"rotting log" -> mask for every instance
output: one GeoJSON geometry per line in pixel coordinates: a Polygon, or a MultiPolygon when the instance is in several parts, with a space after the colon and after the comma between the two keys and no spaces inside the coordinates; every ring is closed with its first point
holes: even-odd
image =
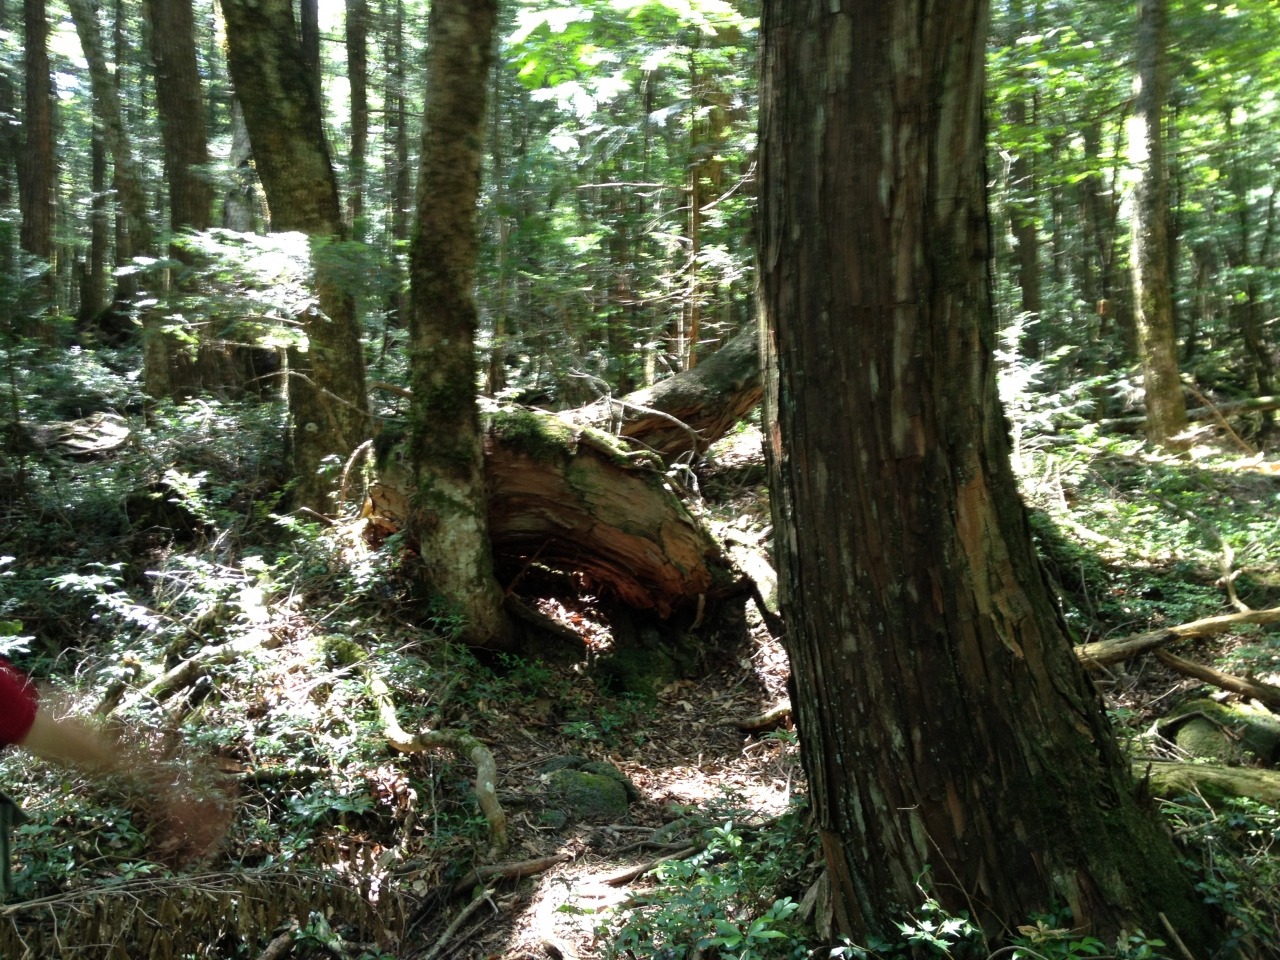
{"type": "Polygon", "coordinates": [[[1178,672],[1219,688],[1257,701],[1273,711],[1280,711],[1280,687],[1270,684],[1234,676],[1177,656],[1164,649],[1156,648],[1153,655],[1162,663],[1178,672]]]}
{"type": "Polygon", "coordinates": [[[1127,660],[1176,640],[1200,637],[1221,633],[1240,625],[1261,625],[1280,622],[1280,607],[1206,618],[1176,626],[1129,636],[1116,640],[1096,642],[1075,647],[1076,655],[1087,668],[1094,668],[1127,660]]]}
{"type": "MultiPolygon", "coordinates": [[[[653,609],[664,618],[685,607],[693,607],[711,589],[715,572],[724,566],[718,547],[649,461],[623,449],[617,439],[592,428],[574,429],[552,414],[508,410],[491,416],[485,432],[486,479],[489,487],[489,526],[495,557],[500,565],[520,568],[533,562],[578,574],[590,588],[607,593],[636,609],[653,609]]],[[[371,531],[385,535],[402,528],[412,491],[406,448],[394,443],[390,449],[380,445],[376,480],[371,489],[371,531]]]]}
{"type": "Polygon", "coordinates": [[[593,425],[638,442],[671,460],[692,451],[696,435],[698,455],[702,453],[759,404],[762,395],[757,328],[753,322],[723,347],[691,369],[619,399],[603,399],[590,405],[565,412],[560,416],[574,426],[593,425]]]}
{"type": "Polygon", "coordinates": [[[1134,777],[1141,781],[1149,778],[1149,790],[1151,795],[1167,799],[1198,792],[1212,804],[1233,797],[1248,798],[1270,804],[1280,803],[1280,771],[1241,767],[1231,767],[1209,764],[1135,760],[1132,766],[1134,777]]]}

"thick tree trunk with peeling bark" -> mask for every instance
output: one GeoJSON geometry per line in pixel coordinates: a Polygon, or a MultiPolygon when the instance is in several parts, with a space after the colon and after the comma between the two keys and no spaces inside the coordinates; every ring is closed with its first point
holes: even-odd
{"type": "Polygon", "coordinates": [[[895,918],[922,898],[916,880],[927,871],[930,890],[949,912],[969,911],[994,938],[1059,900],[1071,908],[1074,925],[1108,938],[1136,926],[1158,931],[1163,910],[1194,950],[1210,943],[1210,920],[1182,871],[1167,831],[1135,801],[1132,779],[1099,700],[1072,652],[1041,570],[1009,463],[1009,442],[996,387],[984,167],[983,70],[988,21],[986,0],[899,4],[870,0],[765,0],[762,25],[760,268],[767,336],[766,425],[782,604],[788,623],[796,714],[815,813],[830,869],[837,926],[858,941],[873,933],[896,938],[895,918]]]}
{"type": "MultiPolygon", "coordinates": [[[[495,557],[504,567],[518,571],[532,562],[576,573],[592,589],[636,608],[655,610],[661,617],[698,606],[699,598],[711,591],[723,565],[714,542],[666,483],[651,461],[629,455],[615,439],[592,429],[574,430],[552,415],[526,412],[496,414],[484,434],[487,523],[495,557]]],[[[373,528],[385,534],[402,528],[409,519],[414,491],[411,450],[402,444],[382,451],[372,492],[373,528]]]]}

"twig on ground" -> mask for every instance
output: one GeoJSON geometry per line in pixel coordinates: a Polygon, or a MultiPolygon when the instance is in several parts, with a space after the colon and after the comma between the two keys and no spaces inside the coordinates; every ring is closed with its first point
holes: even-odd
{"type": "Polygon", "coordinates": [[[469,872],[453,886],[454,895],[459,894],[480,883],[496,878],[517,880],[544,872],[559,864],[572,859],[568,853],[559,853],[554,855],[537,859],[478,867],[469,872]]]}
{"type": "Polygon", "coordinates": [[[674,853],[625,870],[606,878],[604,882],[611,886],[621,886],[647,873],[666,862],[674,860],[682,860],[704,849],[703,845],[695,845],[686,847],[674,853]]]}
{"type": "Polygon", "coordinates": [[[494,888],[490,887],[479,892],[467,906],[463,908],[437,940],[430,950],[423,956],[423,960],[432,960],[441,954],[450,941],[462,926],[469,918],[494,892],[494,888]]]}

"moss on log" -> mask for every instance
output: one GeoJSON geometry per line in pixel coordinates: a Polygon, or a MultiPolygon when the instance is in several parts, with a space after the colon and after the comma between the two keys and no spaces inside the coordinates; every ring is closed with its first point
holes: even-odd
{"type": "Polygon", "coordinates": [[[1149,788],[1152,795],[1166,800],[1199,792],[1211,805],[1228,798],[1237,797],[1248,798],[1270,804],[1280,804],[1280,771],[1214,765],[1165,762],[1133,761],[1133,775],[1140,780],[1146,778],[1150,767],[1149,788]]]}
{"type": "MultiPolygon", "coordinates": [[[[664,617],[693,604],[711,589],[716,571],[724,567],[716,544],[648,461],[627,452],[617,439],[597,430],[572,428],[554,415],[519,410],[499,412],[490,418],[485,431],[485,465],[489,496],[489,529],[496,560],[514,567],[533,562],[579,574],[589,588],[609,594],[634,608],[655,610],[664,617]]],[[[401,443],[379,458],[377,479],[371,490],[373,527],[385,534],[401,528],[413,491],[407,449],[401,443]]]]}

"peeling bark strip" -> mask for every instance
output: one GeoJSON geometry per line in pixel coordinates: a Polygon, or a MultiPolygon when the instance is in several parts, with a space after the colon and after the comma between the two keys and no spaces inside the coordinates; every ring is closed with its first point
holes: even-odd
{"type": "Polygon", "coordinates": [[[950,912],[967,911],[994,937],[1057,900],[1070,905],[1076,925],[1110,938],[1122,928],[1158,929],[1162,909],[1196,951],[1211,941],[1211,926],[1162,829],[1133,799],[1133,783],[1096,694],[1070,648],[1039,565],[1009,463],[1009,442],[996,388],[983,144],[983,77],[988,5],[984,0],[893,4],[878,0],[765,0],[762,24],[760,265],[766,346],[766,450],[769,454],[780,590],[796,687],[795,716],[830,873],[837,926],[858,941],[873,933],[894,937],[893,919],[921,897],[915,881],[928,867],[930,890],[950,912]]]}
{"type": "Polygon", "coordinates": [[[419,542],[429,588],[455,607],[464,619],[463,638],[475,645],[506,646],[512,640],[512,628],[502,608],[502,593],[494,579],[489,539],[481,430],[475,394],[478,373],[475,352],[477,317],[474,292],[478,248],[476,205],[479,197],[484,121],[498,0],[434,0],[430,10],[423,136],[415,231],[411,244],[410,370],[412,383],[411,428],[416,487],[409,523],[419,542]]]}
{"type": "Polygon", "coordinates": [[[333,484],[320,473],[323,459],[334,454],[344,461],[369,432],[363,353],[354,302],[341,281],[347,265],[329,241],[344,239],[344,230],[336,181],[324,135],[318,94],[303,58],[290,0],[222,0],[227,36],[228,65],[243,113],[274,231],[300,231],[313,238],[312,255],[319,305],[305,316],[308,352],[290,351],[288,391],[292,469],[297,481],[295,500],[322,513],[329,511],[333,484]]]}

